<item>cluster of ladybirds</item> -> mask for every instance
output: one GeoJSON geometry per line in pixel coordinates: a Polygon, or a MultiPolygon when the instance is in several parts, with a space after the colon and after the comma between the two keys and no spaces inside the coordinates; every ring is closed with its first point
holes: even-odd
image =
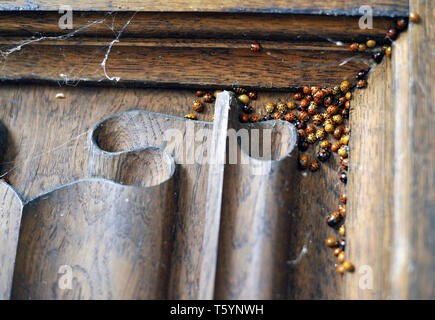
{"type": "MultiPolygon", "coordinates": [[[[408,24],[407,19],[401,18],[396,21],[396,27],[390,28],[387,32],[380,51],[375,51],[372,56],[372,57],[376,63],[380,63],[384,56],[391,56],[392,50],[391,44],[398,38],[400,32],[406,29],[408,24]]],[[[366,51],[369,47],[371,49],[376,47],[377,44],[375,40],[371,39],[366,41],[366,43],[353,43],[349,45],[349,50],[353,52],[359,51],[360,52],[366,51]]],[[[410,13],[409,17],[409,21],[416,23],[420,21],[420,16],[416,13],[410,13]]]]}
{"type": "MultiPolygon", "coordinates": [[[[333,88],[321,88],[317,86],[303,88],[301,92],[296,92],[291,100],[286,102],[280,101],[276,103],[270,102],[265,105],[265,115],[261,117],[255,113],[255,109],[250,105],[251,100],[257,100],[257,93],[243,88],[237,88],[233,91],[240,103],[239,121],[243,123],[273,120],[283,120],[294,124],[298,134],[298,148],[300,152],[298,159],[298,165],[301,170],[309,169],[312,173],[320,169],[321,163],[329,160],[332,152],[337,152],[341,169],[339,173],[339,178],[342,183],[347,184],[347,178],[350,132],[350,127],[344,124],[350,113],[353,86],[347,81],[343,81],[340,85],[333,88]],[[305,152],[319,141],[319,148],[316,152],[316,158],[311,160],[305,152]],[[335,138],[334,142],[328,140],[329,135],[335,138]]],[[[340,263],[337,267],[337,272],[342,275],[346,271],[351,272],[355,270],[352,263],[345,260],[346,239],[326,238],[326,246],[334,249],[334,254],[338,259],[340,263]]],[[[373,60],[379,64],[385,55],[391,56],[391,42],[396,40],[400,32],[407,27],[407,20],[399,18],[396,22],[396,28],[392,28],[387,31],[385,43],[380,51],[375,51],[372,56],[373,60]]],[[[346,217],[346,194],[342,193],[340,198],[341,203],[338,207],[338,211],[328,215],[326,222],[329,226],[335,229],[341,237],[345,237],[345,228],[344,221],[346,217]]],[[[204,103],[212,103],[220,90],[216,90],[214,94],[197,91],[196,96],[203,99],[193,101],[193,111],[202,112],[204,108],[204,103]]],[[[349,46],[351,51],[364,51],[368,48],[376,48],[376,40],[369,40],[364,43],[353,43],[349,46]]],[[[361,70],[356,75],[356,88],[362,89],[367,86],[367,76],[370,70],[361,70]]],[[[421,19],[417,13],[410,13],[409,21],[416,23],[421,19]]],[[[262,50],[261,44],[252,44],[251,49],[254,53],[262,50]]],[[[184,117],[191,119],[196,119],[196,114],[190,113],[184,117]]]]}

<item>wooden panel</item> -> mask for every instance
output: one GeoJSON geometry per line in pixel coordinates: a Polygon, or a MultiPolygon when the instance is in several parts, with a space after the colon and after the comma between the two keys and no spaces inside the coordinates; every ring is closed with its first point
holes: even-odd
{"type": "MultiPolygon", "coordinates": [[[[411,12],[418,12],[421,16],[421,22],[417,24],[411,24],[409,31],[409,67],[410,75],[409,94],[410,161],[408,181],[409,187],[408,201],[406,204],[404,220],[409,221],[408,265],[412,267],[407,269],[405,263],[404,268],[408,276],[406,297],[412,299],[435,299],[435,256],[434,252],[435,244],[434,234],[435,226],[434,214],[435,210],[435,144],[433,140],[435,125],[435,94],[434,85],[435,75],[434,71],[435,33],[434,21],[435,17],[435,5],[433,1],[410,0],[411,12]]],[[[400,240],[400,233],[397,240],[400,240]]]]}
{"type": "MultiPolygon", "coordinates": [[[[408,1],[402,0],[373,0],[369,1],[353,0],[336,0],[325,2],[319,1],[314,4],[310,2],[302,0],[272,0],[265,3],[264,0],[252,0],[247,3],[245,1],[237,0],[205,1],[207,0],[180,0],[162,1],[140,0],[129,1],[119,0],[98,0],[91,3],[87,1],[82,0],[73,2],[72,6],[74,10],[95,11],[167,11],[195,11],[240,12],[265,12],[288,13],[331,14],[338,14],[359,15],[358,8],[363,5],[371,5],[376,15],[407,15],[408,1]]],[[[34,0],[30,2],[23,0],[16,1],[12,4],[6,0],[0,0],[0,8],[3,10],[59,10],[60,5],[57,1],[49,0],[34,0]]]]}
{"type": "MultiPolygon", "coordinates": [[[[94,125],[110,116],[129,109],[147,110],[181,116],[189,112],[195,91],[180,90],[125,88],[62,87],[43,85],[4,85],[0,89],[0,102],[3,106],[0,116],[9,131],[9,146],[3,173],[26,201],[82,177],[88,162],[81,157],[87,152],[85,144],[94,125]],[[56,92],[65,93],[65,99],[55,99],[56,92]]],[[[291,198],[298,199],[288,210],[292,215],[269,216],[270,227],[278,232],[275,237],[269,237],[269,228],[264,232],[263,243],[278,250],[261,254],[272,254],[273,258],[265,260],[256,270],[289,261],[276,276],[277,282],[269,288],[274,297],[283,298],[282,293],[287,292],[289,298],[338,298],[341,279],[335,273],[335,258],[324,244],[325,237],[333,232],[325,225],[324,216],[336,208],[342,187],[337,178],[336,164],[331,158],[331,163],[323,166],[321,171],[311,174],[296,170],[292,179],[286,187],[291,191],[281,193],[283,204],[291,198]],[[283,289],[280,280],[288,277],[289,289],[283,289]],[[299,257],[304,246],[308,249],[299,257]],[[292,233],[286,233],[287,228],[292,228],[292,233]],[[289,246],[288,251],[280,250],[289,246]]],[[[175,215],[175,244],[169,296],[175,298],[195,298],[197,293],[198,262],[203,216],[189,206],[202,210],[200,199],[205,197],[205,185],[195,177],[195,172],[202,174],[203,169],[186,166],[180,173],[179,179],[186,182],[181,188],[186,192],[179,196],[178,210],[185,213],[175,215]]],[[[156,126],[132,126],[140,123],[127,116],[120,122],[114,116],[110,126],[99,127],[112,129],[98,134],[110,136],[129,125],[129,135],[124,135],[123,149],[129,149],[141,144],[144,137],[150,136],[156,126]]],[[[258,92],[258,100],[253,101],[253,105],[261,115],[265,102],[289,99],[291,93],[258,92]]],[[[106,142],[115,140],[103,138],[100,142],[103,149],[114,152],[122,150],[106,142]]],[[[203,114],[198,115],[200,119],[210,120],[214,109],[211,104],[207,104],[203,114]]],[[[236,217],[232,217],[221,222],[226,226],[236,217]]],[[[227,268],[231,267],[228,259],[223,265],[227,268]]],[[[195,126],[201,126],[201,122],[194,122],[195,126]]],[[[232,195],[237,198],[239,190],[232,195]]]]}
{"type": "Polygon", "coordinates": [[[369,78],[369,87],[355,96],[356,109],[352,114],[351,167],[349,189],[349,216],[348,221],[349,257],[362,272],[346,277],[344,294],[345,298],[394,299],[434,299],[434,234],[435,167],[433,156],[435,152],[432,141],[434,122],[433,111],[434,91],[432,87],[434,79],[432,67],[433,63],[434,37],[432,22],[434,18],[434,2],[412,1],[412,9],[423,17],[420,23],[410,25],[407,33],[402,34],[393,47],[392,61],[387,60],[377,67],[369,78]],[[373,277],[373,288],[365,288],[373,277]]]}
{"type": "Polygon", "coordinates": [[[343,48],[338,50],[334,47],[328,46],[289,48],[272,43],[270,50],[264,43],[265,49],[261,52],[252,52],[249,48],[249,43],[227,46],[220,46],[210,42],[196,43],[197,47],[187,44],[181,47],[170,46],[166,47],[155,43],[151,46],[114,46],[108,54],[106,45],[79,45],[75,46],[61,45],[29,45],[7,56],[2,67],[2,80],[47,80],[61,82],[67,81],[73,83],[81,81],[98,83],[112,81],[147,86],[197,87],[201,86],[230,88],[234,85],[261,88],[285,89],[312,84],[314,78],[318,86],[329,86],[333,83],[340,83],[344,78],[354,82],[356,72],[367,67],[370,63],[369,52],[356,55],[343,48]],[[101,65],[105,62],[105,68],[101,65]]]}
{"type": "Polygon", "coordinates": [[[253,140],[255,129],[262,129],[258,139],[260,146],[266,146],[256,157],[250,152],[245,140],[239,144],[230,138],[229,149],[237,145],[240,158],[237,164],[227,164],[225,168],[224,192],[222,210],[222,224],[219,245],[215,299],[286,299],[289,295],[288,280],[290,272],[288,268],[290,237],[293,230],[290,218],[295,209],[296,194],[289,191],[295,188],[298,174],[295,147],[297,136],[295,128],[287,126],[285,122],[271,121],[254,125],[250,124],[239,124],[238,113],[232,112],[232,128],[240,133],[244,132],[253,140]],[[267,132],[271,133],[271,149],[267,151],[268,140],[266,136],[267,132]],[[276,139],[273,132],[279,133],[276,139]],[[228,192],[235,189],[238,192],[228,192]],[[274,137],[277,141],[272,141],[274,137]]]}
{"type": "Polygon", "coordinates": [[[58,24],[60,15],[54,12],[0,12],[0,34],[8,38],[12,36],[38,37],[43,36],[64,35],[74,33],[73,38],[79,37],[108,38],[113,39],[114,33],[119,31],[127,24],[122,34],[121,42],[125,42],[124,38],[133,37],[140,39],[149,38],[158,38],[221,39],[232,39],[241,40],[250,39],[258,41],[263,40],[304,40],[329,41],[363,41],[368,37],[376,39],[384,38],[386,32],[395,22],[389,18],[373,18],[373,29],[359,29],[359,17],[328,16],[290,15],[250,13],[238,14],[224,13],[197,13],[193,12],[173,13],[164,12],[160,13],[144,12],[135,13],[127,12],[106,13],[96,12],[76,12],[73,16],[73,29],[61,29],[58,24]],[[342,33],[345,27],[347,33],[342,33]]]}
{"type": "Polygon", "coordinates": [[[2,196],[0,200],[0,283],[0,300],[5,300],[9,299],[12,287],[13,277],[15,266],[17,245],[23,204],[21,200],[14,190],[9,185],[2,181],[0,183],[0,189],[2,196]]]}
{"type": "Polygon", "coordinates": [[[391,135],[394,131],[394,118],[389,116],[393,112],[390,98],[391,90],[391,64],[388,58],[383,63],[375,68],[368,78],[368,88],[355,92],[351,117],[350,164],[347,194],[348,199],[346,223],[346,258],[354,264],[357,272],[345,276],[345,298],[352,299],[381,299],[389,297],[388,288],[390,282],[388,276],[390,266],[388,262],[392,248],[391,237],[392,228],[390,195],[392,178],[394,171],[390,157],[394,149],[391,135]],[[360,287],[359,282],[363,275],[359,274],[360,270],[367,273],[367,285],[372,284],[372,288],[360,287]]]}
{"type": "MultiPolygon", "coordinates": [[[[146,188],[125,186],[101,179],[94,179],[77,182],[44,195],[28,203],[24,209],[14,275],[12,298],[21,300],[40,299],[164,299],[168,298],[168,284],[170,269],[171,228],[174,209],[174,185],[173,172],[168,173],[173,177],[164,183],[146,188]],[[68,284],[67,276],[71,277],[68,284]]],[[[157,176],[156,166],[151,169],[157,176]]],[[[124,175],[123,180],[131,178],[124,175]]],[[[121,166],[113,168],[120,170],[121,166]]],[[[148,161],[152,161],[147,154],[148,161]]],[[[131,176],[137,172],[130,172],[131,176]]]]}

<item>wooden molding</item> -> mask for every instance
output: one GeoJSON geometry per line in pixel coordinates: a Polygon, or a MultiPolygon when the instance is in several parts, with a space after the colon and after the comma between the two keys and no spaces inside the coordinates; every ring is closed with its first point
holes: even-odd
{"type": "MultiPolygon", "coordinates": [[[[248,2],[239,0],[223,0],[217,1],[195,0],[177,0],[163,1],[141,0],[96,0],[91,2],[82,0],[62,2],[62,5],[70,5],[74,10],[81,11],[167,11],[190,12],[194,11],[225,12],[257,12],[293,14],[323,14],[332,15],[336,14],[347,15],[360,15],[359,8],[363,5],[370,5],[375,15],[384,16],[406,16],[408,11],[408,0],[371,0],[370,2],[359,0],[344,0],[318,1],[314,4],[308,1],[302,0],[271,0],[266,3],[262,0],[252,0],[248,2]]],[[[18,0],[13,2],[6,0],[0,0],[0,6],[1,10],[16,11],[58,11],[61,5],[58,1],[50,0],[32,0],[34,1],[18,0]]]]}

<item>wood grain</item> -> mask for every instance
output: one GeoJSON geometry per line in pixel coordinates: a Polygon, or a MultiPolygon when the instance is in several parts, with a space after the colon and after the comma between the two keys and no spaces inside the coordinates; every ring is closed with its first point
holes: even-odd
{"type": "Polygon", "coordinates": [[[394,20],[390,18],[378,17],[373,18],[373,29],[360,29],[359,24],[359,18],[344,16],[326,16],[292,15],[252,13],[245,13],[241,14],[212,12],[139,12],[134,14],[130,12],[117,12],[113,13],[95,12],[74,12],[73,19],[73,29],[60,29],[59,24],[59,14],[55,12],[0,12],[0,33],[3,40],[16,36],[21,37],[59,36],[73,33],[73,37],[68,40],[79,39],[85,37],[113,39],[114,33],[119,31],[128,23],[122,34],[121,42],[125,42],[124,38],[134,38],[141,40],[152,38],[174,38],[178,40],[187,39],[214,39],[218,41],[224,39],[263,41],[279,40],[294,41],[329,41],[327,40],[348,42],[353,41],[365,41],[367,36],[379,41],[384,37],[387,30],[394,25],[394,20]]]}
{"type": "Polygon", "coordinates": [[[75,183],[50,193],[27,204],[24,210],[16,262],[12,296],[15,299],[166,299],[168,290],[169,266],[171,238],[170,227],[173,214],[173,180],[155,187],[141,188],[128,188],[105,181],[97,180],[89,180],[75,183]],[[60,285],[62,278],[60,270],[61,265],[71,267],[72,284],[69,290],[60,285]]]}
{"type": "Polygon", "coordinates": [[[157,44],[153,46],[113,46],[108,57],[105,70],[102,66],[107,50],[108,43],[101,43],[97,46],[89,45],[72,46],[62,44],[53,46],[39,43],[34,45],[24,46],[21,50],[9,55],[3,61],[1,78],[5,80],[28,81],[84,82],[101,84],[118,83],[133,84],[137,86],[204,87],[217,87],[230,88],[234,85],[260,88],[288,90],[289,87],[298,87],[311,84],[314,78],[317,85],[326,87],[346,79],[355,82],[354,74],[370,65],[370,57],[368,52],[356,55],[344,48],[329,50],[332,45],[304,48],[266,48],[261,52],[251,52],[248,42],[240,46],[222,47],[213,43],[197,47],[186,44],[182,47],[170,47],[157,44]]]}
{"type": "Polygon", "coordinates": [[[408,31],[395,42],[391,61],[387,60],[375,69],[369,79],[369,87],[355,96],[358,107],[352,114],[351,176],[349,186],[349,205],[348,234],[350,247],[349,258],[355,261],[361,273],[346,277],[344,292],[346,299],[434,299],[434,257],[433,250],[434,174],[432,133],[433,127],[433,103],[434,95],[432,84],[434,79],[432,70],[433,58],[429,52],[433,52],[433,3],[414,1],[411,8],[425,18],[418,24],[411,24],[408,31]],[[374,284],[371,289],[360,286],[361,281],[372,275],[374,284]]]}
{"type": "Polygon", "coordinates": [[[355,92],[351,118],[350,169],[347,193],[348,198],[346,224],[347,241],[346,246],[346,258],[356,266],[356,272],[352,274],[346,274],[344,293],[346,299],[382,299],[390,297],[388,292],[390,267],[388,262],[393,246],[391,240],[392,225],[391,196],[392,178],[394,174],[393,163],[390,155],[394,148],[394,117],[388,116],[392,113],[391,78],[391,62],[387,59],[375,68],[368,78],[369,85],[366,89],[355,92]],[[367,280],[368,287],[360,287],[359,282],[361,278],[367,280]]]}
{"type": "Polygon", "coordinates": [[[434,132],[435,91],[433,85],[435,77],[433,68],[435,47],[434,43],[435,31],[433,22],[435,18],[435,6],[433,2],[411,0],[410,5],[411,12],[418,12],[422,18],[420,24],[412,24],[409,29],[410,67],[410,120],[412,124],[410,135],[411,161],[409,180],[410,187],[407,206],[407,218],[410,222],[409,229],[409,264],[415,268],[408,271],[408,284],[407,297],[411,299],[435,299],[435,275],[434,238],[429,235],[434,235],[435,225],[434,219],[435,205],[435,164],[434,159],[435,145],[432,139],[434,132]]]}
{"type": "MultiPolygon", "coordinates": [[[[46,85],[3,85],[0,89],[0,101],[4,107],[0,115],[9,131],[9,146],[3,170],[11,184],[20,194],[27,201],[56,188],[84,177],[84,170],[89,178],[103,174],[86,169],[89,162],[84,155],[90,153],[86,148],[90,133],[95,142],[104,150],[115,153],[136,148],[146,143],[161,144],[161,138],[154,140],[155,134],[167,126],[166,121],[161,122],[156,126],[133,111],[120,117],[119,112],[134,109],[154,111],[181,116],[189,112],[194,95],[194,91],[182,90],[116,88],[78,87],[57,87],[46,85]],[[64,92],[65,99],[54,99],[58,91],[64,92]],[[128,134],[118,134],[126,131],[122,128],[129,128],[128,134]],[[21,130],[28,125],[31,130],[21,130]]],[[[338,203],[339,191],[326,192],[317,186],[316,181],[336,182],[336,170],[325,167],[316,174],[303,177],[301,171],[295,171],[294,180],[288,175],[288,192],[281,193],[283,203],[288,203],[288,197],[296,199],[296,209],[289,215],[275,215],[273,210],[266,218],[269,224],[262,234],[258,248],[263,249],[263,245],[272,246],[276,249],[264,254],[273,255],[272,260],[265,261],[254,270],[271,270],[273,266],[279,266],[281,271],[276,275],[269,274],[274,284],[268,284],[267,295],[282,298],[285,291],[288,298],[304,298],[312,296],[320,298],[337,298],[338,294],[333,263],[329,249],[324,247],[323,243],[327,230],[323,216],[338,203]],[[305,244],[309,251],[295,264],[283,265],[284,261],[296,259],[305,244]],[[313,262],[320,277],[307,275],[307,266],[313,262]],[[313,192],[314,202],[307,202],[303,195],[309,186],[313,192]],[[316,217],[311,214],[321,207],[322,217],[316,217]],[[282,288],[287,276],[290,289],[282,288]],[[308,239],[306,230],[311,230],[308,239]],[[286,232],[292,226],[292,233],[286,232]]],[[[197,270],[203,226],[201,201],[205,196],[205,184],[197,177],[206,175],[207,169],[197,165],[181,165],[177,180],[184,183],[176,187],[183,192],[178,195],[177,210],[174,219],[174,246],[171,261],[169,297],[186,299],[197,297],[198,274],[197,270]]],[[[257,100],[252,102],[258,113],[262,114],[262,107],[267,101],[288,100],[292,93],[259,92],[257,100]]],[[[231,215],[230,219],[223,219],[222,224],[228,229],[223,236],[226,244],[233,231],[244,227],[240,224],[241,218],[231,215]]],[[[246,177],[248,172],[234,168],[234,178],[231,169],[235,165],[228,165],[225,170],[225,181],[238,185],[237,176],[246,177]]],[[[230,296],[235,293],[244,293],[241,287],[227,281],[215,294],[230,296]]],[[[219,266],[228,268],[237,264],[237,260],[228,260],[219,252],[219,266]]],[[[207,103],[204,112],[199,118],[210,121],[214,108],[207,103]]],[[[262,216],[252,216],[251,229],[259,225],[262,216]]],[[[195,132],[205,125],[201,122],[188,121],[195,127],[195,132]]],[[[254,251],[246,245],[239,249],[251,256],[254,251]]],[[[173,153],[176,159],[180,153],[185,161],[187,154],[175,149],[173,153]]],[[[231,194],[237,207],[240,200],[237,192],[231,194]]],[[[258,279],[258,273],[252,273],[250,279],[258,279]]],[[[108,177],[122,182],[118,175],[108,177]]],[[[180,128],[186,130],[183,119],[180,128]]],[[[217,273],[224,274],[218,267],[217,273]]],[[[284,134],[283,139],[289,141],[284,134]]],[[[163,119],[167,116],[158,116],[163,119]]]]}
{"type": "Polygon", "coordinates": [[[237,133],[242,134],[241,141],[236,141],[236,138],[229,138],[229,159],[235,146],[239,158],[237,162],[227,164],[225,170],[224,190],[222,212],[222,225],[220,234],[215,299],[285,299],[288,295],[288,287],[287,283],[289,275],[288,264],[290,243],[289,239],[292,228],[290,217],[294,212],[295,199],[290,190],[295,189],[297,172],[295,155],[296,133],[295,128],[280,120],[263,123],[243,125],[239,123],[237,109],[231,109],[231,126],[237,133]],[[253,148],[258,142],[261,148],[256,156],[253,148]],[[254,140],[256,129],[258,133],[258,141],[254,140]],[[244,131],[249,141],[242,137],[244,131]],[[237,190],[237,192],[227,192],[230,190],[237,190]]]}
{"type": "Polygon", "coordinates": [[[0,202],[0,285],[0,300],[4,300],[9,299],[12,287],[14,270],[15,269],[16,253],[23,204],[20,198],[14,190],[6,183],[0,180],[0,191],[2,195],[0,202]]]}
{"type": "MultiPolygon", "coordinates": [[[[406,15],[408,8],[408,2],[404,0],[373,0],[368,3],[360,0],[336,0],[325,2],[316,2],[314,5],[310,2],[299,0],[272,0],[265,4],[263,0],[253,0],[248,3],[238,0],[228,0],[214,1],[194,0],[148,1],[140,0],[131,1],[115,0],[98,0],[91,3],[82,0],[74,2],[71,7],[75,10],[80,11],[179,11],[184,12],[195,11],[228,12],[263,12],[286,13],[334,14],[359,15],[359,7],[363,5],[372,5],[374,14],[387,16],[406,15]]],[[[39,11],[46,10],[51,10],[58,11],[60,6],[58,2],[51,0],[34,0],[30,3],[24,0],[15,1],[12,5],[8,0],[1,0],[0,5],[1,10],[24,11],[35,10],[39,11]]]]}
{"type": "Polygon", "coordinates": [[[216,275],[219,235],[221,216],[222,201],[224,174],[224,167],[226,156],[226,142],[227,138],[229,114],[231,107],[237,110],[238,106],[233,95],[227,91],[217,94],[215,106],[213,126],[211,137],[210,146],[208,152],[209,166],[204,221],[204,227],[201,254],[201,261],[198,298],[204,300],[210,300],[214,298],[215,279],[216,275]]]}

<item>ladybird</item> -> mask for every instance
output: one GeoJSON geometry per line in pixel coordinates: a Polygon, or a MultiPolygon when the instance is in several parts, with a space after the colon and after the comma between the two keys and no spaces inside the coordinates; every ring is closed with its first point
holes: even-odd
{"type": "Polygon", "coordinates": [[[317,112],[317,106],[314,104],[310,104],[307,110],[307,112],[311,115],[315,115],[317,112]]]}
{"type": "Polygon", "coordinates": [[[344,98],[345,101],[341,100],[338,101],[337,106],[340,108],[344,108],[345,106],[346,101],[344,98]]]}
{"type": "Polygon", "coordinates": [[[316,125],[321,125],[323,121],[323,116],[321,114],[317,114],[313,116],[312,119],[313,123],[316,125]]]}
{"type": "Polygon", "coordinates": [[[341,137],[343,132],[343,128],[341,126],[337,126],[333,131],[333,135],[335,139],[339,140],[341,137]]]}
{"type": "Polygon", "coordinates": [[[280,112],[277,112],[273,113],[273,117],[276,121],[277,120],[281,119],[282,115],[280,112]]]}
{"type": "Polygon", "coordinates": [[[340,199],[343,204],[346,204],[347,200],[346,194],[344,193],[343,192],[340,196],[340,199]]]}
{"type": "Polygon", "coordinates": [[[382,52],[377,52],[372,55],[372,59],[378,64],[380,64],[381,63],[384,56],[384,53],[382,52]]]}
{"type": "Polygon", "coordinates": [[[331,116],[336,114],[336,112],[337,114],[339,110],[338,106],[332,105],[328,106],[328,107],[326,111],[327,114],[331,115],[331,116]]]}
{"type": "Polygon", "coordinates": [[[307,95],[311,94],[311,88],[306,86],[303,88],[303,92],[306,96],[307,95]]]}
{"type": "Polygon", "coordinates": [[[343,81],[340,85],[340,90],[344,93],[345,93],[350,90],[351,85],[349,81],[343,81]]]}
{"type": "Polygon", "coordinates": [[[338,246],[344,253],[346,245],[346,241],[344,239],[340,239],[338,242],[338,246]]]}
{"type": "Polygon", "coordinates": [[[322,162],[323,162],[327,161],[330,157],[330,155],[331,155],[329,151],[324,149],[321,149],[317,154],[317,159],[322,162]]]}
{"type": "Polygon", "coordinates": [[[240,122],[245,123],[249,122],[249,116],[247,114],[243,113],[241,114],[240,114],[239,118],[240,122]]]}
{"type": "Polygon", "coordinates": [[[309,119],[309,115],[308,113],[304,111],[300,111],[298,114],[298,118],[300,121],[307,122],[309,119]]]}
{"type": "Polygon", "coordinates": [[[249,118],[249,122],[254,123],[258,122],[259,121],[259,117],[256,115],[251,115],[249,118]]]}
{"type": "Polygon", "coordinates": [[[366,42],[366,46],[370,48],[374,48],[376,45],[376,41],[371,39],[367,41],[366,42]]]}
{"type": "Polygon", "coordinates": [[[202,112],[204,108],[202,102],[198,100],[195,100],[193,103],[193,110],[197,112],[202,112]]]}
{"type": "Polygon", "coordinates": [[[359,80],[365,79],[368,74],[369,71],[367,70],[359,70],[361,71],[357,72],[356,79],[359,80]]]}
{"type": "Polygon", "coordinates": [[[198,91],[197,90],[195,94],[197,97],[201,97],[205,94],[204,91],[199,90],[198,91]]]}
{"type": "Polygon", "coordinates": [[[298,159],[298,163],[300,168],[302,169],[306,169],[308,166],[308,156],[306,155],[300,155],[298,159]]]}
{"type": "Polygon", "coordinates": [[[287,113],[284,117],[285,120],[289,122],[294,122],[296,121],[296,117],[294,113],[287,113]]]}
{"type": "Polygon", "coordinates": [[[305,98],[301,100],[300,105],[300,106],[304,108],[308,106],[310,102],[309,101],[309,100],[305,98]]]}
{"type": "Polygon", "coordinates": [[[341,167],[345,170],[347,171],[348,169],[348,159],[343,159],[341,162],[341,167]]]}
{"type": "Polygon", "coordinates": [[[367,87],[367,80],[361,79],[363,80],[360,80],[358,81],[356,86],[358,87],[356,88],[360,88],[359,89],[367,87]]]}
{"type": "Polygon", "coordinates": [[[352,272],[354,271],[354,267],[352,263],[348,261],[344,262],[343,265],[344,270],[346,270],[348,272],[352,272]]]}
{"type": "Polygon", "coordinates": [[[346,226],[342,225],[339,227],[339,231],[338,231],[341,236],[345,236],[345,227],[346,226]]]}
{"type": "Polygon", "coordinates": [[[308,143],[313,144],[315,143],[317,139],[315,134],[314,133],[310,133],[307,137],[306,139],[308,143]]]}
{"type": "Polygon", "coordinates": [[[326,247],[327,246],[331,248],[334,248],[338,246],[338,244],[337,240],[333,237],[330,237],[325,240],[326,247]]]}
{"type": "Polygon", "coordinates": [[[289,101],[287,104],[287,106],[289,110],[293,110],[296,109],[296,105],[294,101],[289,101]]]}
{"type": "Polygon", "coordinates": [[[309,170],[312,172],[314,172],[318,170],[319,170],[320,166],[320,164],[318,162],[314,161],[312,162],[311,162],[309,166],[309,170]]]}
{"type": "Polygon", "coordinates": [[[343,119],[341,115],[337,114],[332,117],[332,121],[336,124],[341,124],[343,121],[343,119]]]}
{"type": "Polygon", "coordinates": [[[345,184],[347,183],[347,174],[345,172],[341,172],[339,175],[339,179],[345,184]]]}
{"type": "Polygon", "coordinates": [[[340,139],[340,141],[339,139],[340,144],[344,145],[348,145],[350,137],[349,135],[343,135],[340,139]]]}
{"type": "Polygon", "coordinates": [[[409,15],[409,20],[414,23],[418,23],[420,20],[420,16],[419,14],[415,12],[411,12],[409,15]]]}
{"type": "Polygon", "coordinates": [[[275,108],[275,104],[271,102],[270,102],[266,104],[265,108],[266,112],[271,113],[273,112],[275,108]]]}
{"type": "Polygon", "coordinates": [[[346,217],[346,205],[339,205],[338,210],[339,213],[344,217],[346,217]]]}
{"type": "Polygon", "coordinates": [[[350,133],[350,127],[349,126],[345,126],[343,132],[345,135],[349,135],[350,133]]]}
{"type": "Polygon", "coordinates": [[[334,256],[337,256],[343,251],[338,247],[334,249],[334,256]]]}
{"type": "Polygon", "coordinates": [[[398,36],[398,31],[394,28],[390,28],[387,32],[387,37],[388,37],[393,40],[396,40],[398,36]]]}
{"type": "Polygon", "coordinates": [[[367,47],[366,44],[362,43],[358,45],[358,50],[359,52],[363,52],[366,51],[367,47]]]}
{"type": "Polygon", "coordinates": [[[353,52],[358,51],[358,43],[352,43],[351,45],[350,43],[349,50],[353,52]]]}
{"type": "Polygon", "coordinates": [[[296,128],[299,129],[306,129],[306,123],[303,121],[297,120],[295,124],[296,128]]]}
{"type": "Polygon", "coordinates": [[[252,91],[251,90],[248,94],[248,96],[251,100],[255,100],[257,99],[257,95],[256,92],[252,91]]]}
{"type": "Polygon", "coordinates": [[[324,125],[324,130],[328,133],[332,133],[334,130],[334,125],[329,123],[325,124],[324,125]]]}
{"type": "Polygon", "coordinates": [[[392,51],[392,47],[391,46],[387,46],[385,49],[385,51],[384,51],[386,56],[388,57],[391,56],[392,51]]]}
{"type": "Polygon", "coordinates": [[[331,227],[336,227],[342,220],[342,216],[337,212],[333,212],[328,216],[326,220],[327,224],[331,227]]]}
{"type": "Polygon", "coordinates": [[[316,133],[316,135],[317,139],[321,140],[325,138],[326,136],[326,131],[323,129],[318,129],[316,133]]]}
{"type": "Polygon", "coordinates": [[[328,140],[324,140],[320,142],[320,147],[323,149],[330,149],[331,145],[331,144],[328,140]]]}
{"type": "Polygon", "coordinates": [[[254,108],[250,105],[242,105],[241,108],[242,112],[248,114],[250,114],[254,112],[254,108]]]}
{"type": "Polygon", "coordinates": [[[344,274],[345,270],[342,264],[341,264],[337,266],[337,269],[336,269],[339,274],[342,275],[344,274]]]}
{"type": "MultiPolygon", "coordinates": [[[[331,120],[329,121],[331,121],[330,123],[332,124],[332,120],[329,119],[331,119],[331,115],[326,112],[322,113],[321,116],[322,116],[324,121],[331,120]]],[[[327,124],[324,122],[323,125],[327,124]]]]}
{"type": "Polygon", "coordinates": [[[343,118],[348,118],[349,116],[349,109],[343,109],[341,112],[342,119],[343,118]]]}
{"type": "Polygon", "coordinates": [[[243,94],[239,96],[238,95],[238,99],[242,104],[247,105],[250,101],[249,97],[247,96],[249,95],[243,94]]]}
{"type": "Polygon", "coordinates": [[[259,52],[262,51],[262,47],[260,43],[252,43],[250,47],[251,51],[255,52],[259,52]]]}
{"type": "Polygon", "coordinates": [[[204,102],[209,103],[213,102],[214,98],[212,94],[210,93],[206,93],[205,95],[204,93],[203,100],[204,102]]]}
{"type": "Polygon", "coordinates": [[[336,142],[332,144],[331,147],[331,151],[336,152],[339,150],[340,146],[341,145],[337,142],[336,142]]]}
{"type": "Polygon", "coordinates": [[[295,93],[293,97],[295,100],[301,100],[302,98],[302,94],[298,92],[299,93],[295,93]]]}
{"type": "Polygon", "coordinates": [[[235,92],[238,94],[246,94],[247,92],[247,90],[243,88],[238,87],[238,88],[235,89],[235,92]]]}
{"type": "Polygon", "coordinates": [[[320,87],[318,86],[314,86],[312,87],[311,88],[311,94],[314,95],[320,90],[320,87]]]}
{"type": "Polygon", "coordinates": [[[301,129],[297,130],[298,137],[300,141],[305,140],[307,136],[305,130],[301,129]]]}
{"type": "Polygon", "coordinates": [[[309,146],[308,142],[304,141],[299,141],[298,145],[298,149],[302,152],[306,151],[307,149],[308,151],[309,146]]]}
{"type": "Polygon", "coordinates": [[[349,157],[348,156],[348,147],[346,146],[342,146],[338,151],[339,156],[345,158],[349,157]]]}
{"type": "Polygon", "coordinates": [[[195,114],[189,113],[190,114],[186,114],[184,117],[184,118],[192,120],[196,120],[197,118],[195,114]]]}
{"type": "Polygon", "coordinates": [[[317,90],[317,91],[314,95],[314,97],[321,99],[323,99],[326,95],[325,91],[321,90],[317,90]]]}
{"type": "Polygon", "coordinates": [[[281,113],[285,113],[287,110],[287,105],[285,103],[281,102],[280,101],[277,105],[277,110],[281,113]]]}
{"type": "Polygon", "coordinates": [[[342,250],[337,257],[340,263],[343,263],[345,260],[345,254],[342,250]]]}
{"type": "Polygon", "coordinates": [[[266,114],[263,118],[263,122],[264,121],[272,120],[273,118],[270,114],[266,114]]]}
{"type": "Polygon", "coordinates": [[[308,124],[306,130],[307,134],[314,133],[316,132],[316,127],[314,125],[310,124],[308,124]]]}
{"type": "Polygon", "coordinates": [[[333,98],[330,96],[328,96],[324,99],[323,104],[326,106],[330,106],[332,103],[333,102],[333,98]]]}

